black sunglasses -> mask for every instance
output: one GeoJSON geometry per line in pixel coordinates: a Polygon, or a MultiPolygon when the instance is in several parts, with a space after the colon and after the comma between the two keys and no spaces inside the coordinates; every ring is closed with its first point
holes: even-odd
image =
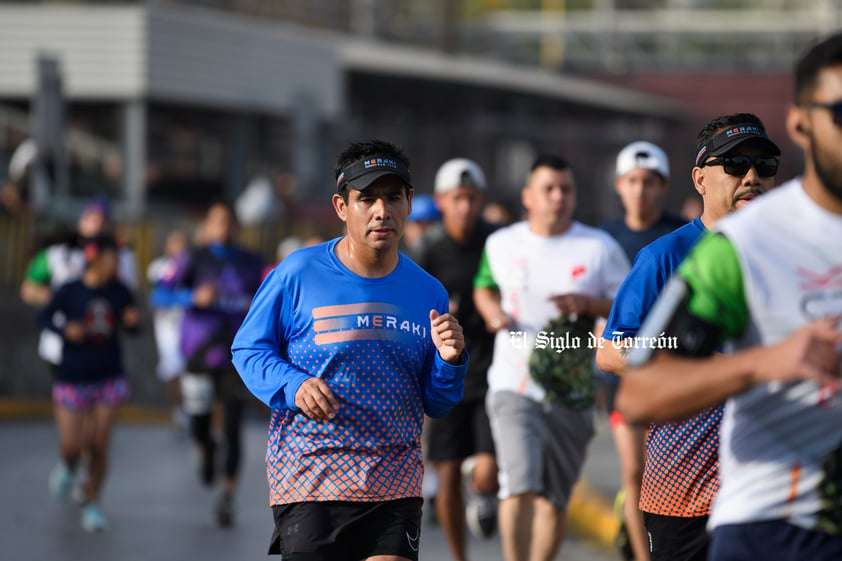
{"type": "Polygon", "coordinates": [[[700,167],[709,166],[722,165],[723,169],[726,174],[738,177],[742,177],[749,171],[751,167],[754,167],[760,177],[772,177],[776,175],[779,165],[779,161],[777,157],[769,157],[738,155],[732,156],[724,156],[703,162],[700,167]]]}
{"type": "Polygon", "coordinates": [[[823,108],[828,110],[831,112],[833,121],[835,125],[842,127],[842,101],[834,103],[828,103],[828,104],[816,102],[809,102],[807,106],[814,107],[823,108]]]}

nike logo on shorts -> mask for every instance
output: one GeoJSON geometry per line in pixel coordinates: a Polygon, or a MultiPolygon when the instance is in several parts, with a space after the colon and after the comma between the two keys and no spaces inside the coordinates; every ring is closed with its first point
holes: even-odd
{"type": "Polygon", "coordinates": [[[416,532],[416,536],[413,538],[407,530],[406,535],[408,542],[409,546],[414,552],[418,552],[418,544],[420,536],[420,527],[416,532]]]}

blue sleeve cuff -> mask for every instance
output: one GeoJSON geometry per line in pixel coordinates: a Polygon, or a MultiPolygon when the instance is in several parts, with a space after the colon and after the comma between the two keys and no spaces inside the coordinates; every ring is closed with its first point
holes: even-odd
{"type": "Polygon", "coordinates": [[[451,364],[443,360],[436,350],[434,354],[434,359],[432,377],[428,379],[424,392],[424,409],[428,416],[435,418],[441,417],[462,399],[464,388],[464,379],[468,369],[469,357],[467,351],[463,349],[462,363],[458,365],[451,364]]]}
{"type": "Polygon", "coordinates": [[[461,363],[457,365],[448,362],[443,359],[437,350],[435,354],[435,361],[440,367],[442,372],[447,374],[446,378],[456,381],[460,381],[464,379],[467,373],[469,359],[469,355],[467,349],[463,349],[461,357],[461,363]]]}
{"type": "Polygon", "coordinates": [[[295,403],[295,395],[303,382],[312,376],[305,372],[298,371],[292,375],[286,383],[283,391],[284,395],[285,407],[292,411],[299,412],[300,410],[295,403]]]}

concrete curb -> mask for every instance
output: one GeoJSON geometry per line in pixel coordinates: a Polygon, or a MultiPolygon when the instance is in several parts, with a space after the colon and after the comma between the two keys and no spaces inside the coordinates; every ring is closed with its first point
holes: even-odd
{"type": "MultiPolygon", "coordinates": [[[[0,420],[38,418],[50,417],[53,413],[53,405],[51,401],[38,400],[4,399],[0,397],[0,420]]],[[[123,405],[118,412],[118,419],[127,422],[165,424],[172,422],[172,415],[170,411],[141,406],[123,405]]]]}
{"type": "MultiPolygon", "coordinates": [[[[574,488],[569,505],[568,514],[570,529],[586,540],[608,550],[614,550],[614,542],[619,526],[619,521],[613,511],[612,501],[602,495],[585,480],[581,480],[574,488]]],[[[51,417],[53,413],[53,405],[50,401],[38,400],[4,399],[0,397],[0,421],[5,420],[42,418],[51,417]]],[[[119,421],[135,423],[169,424],[172,420],[170,411],[149,407],[125,405],[120,408],[118,415],[119,421]]]]}

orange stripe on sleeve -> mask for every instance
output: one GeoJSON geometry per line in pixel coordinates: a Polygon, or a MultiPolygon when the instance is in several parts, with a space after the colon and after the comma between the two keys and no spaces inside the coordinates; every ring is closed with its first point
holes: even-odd
{"type": "Polygon", "coordinates": [[[791,472],[791,478],[790,491],[787,500],[788,503],[793,503],[797,497],[798,493],[798,485],[800,481],[802,469],[800,464],[797,463],[792,467],[791,472]]]}

